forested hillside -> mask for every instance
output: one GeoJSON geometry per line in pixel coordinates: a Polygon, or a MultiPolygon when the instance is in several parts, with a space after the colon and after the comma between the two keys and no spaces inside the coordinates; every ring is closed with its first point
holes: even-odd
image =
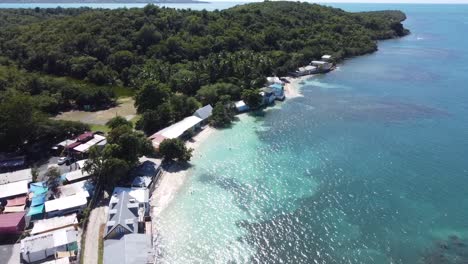
{"type": "MultiPolygon", "coordinates": [[[[290,2],[263,2],[248,4],[215,12],[169,9],[149,5],[141,9],[100,10],[96,9],[0,10],[0,17],[4,23],[0,24],[0,61],[4,66],[0,69],[0,94],[12,89],[26,95],[40,96],[40,101],[46,101],[50,97],[57,99],[58,107],[37,103],[40,111],[52,114],[71,106],[81,107],[87,99],[90,104],[107,105],[114,95],[106,89],[113,86],[124,86],[136,91],[136,106],[143,117],[137,126],[150,133],[179,119],[192,111],[202,103],[213,103],[220,99],[234,100],[239,98],[242,90],[259,87],[263,84],[265,76],[273,74],[282,75],[326,53],[338,59],[369,53],[377,49],[376,40],[398,37],[408,33],[400,23],[406,16],[398,11],[348,13],[338,9],[308,3],[290,2]],[[56,76],[66,76],[68,81],[57,84],[56,76]],[[102,102],[93,99],[93,94],[107,99],[102,102]],[[48,84],[32,86],[38,79],[48,84]],[[16,79],[26,79],[19,84],[16,79]],[[75,80],[79,80],[80,86],[76,86],[75,80]],[[2,72],[8,71],[8,78],[2,72]]],[[[2,101],[9,100],[10,96],[0,96],[2,101]]],[[[1,129],[0,137],[7,133],[1,129]]]]}

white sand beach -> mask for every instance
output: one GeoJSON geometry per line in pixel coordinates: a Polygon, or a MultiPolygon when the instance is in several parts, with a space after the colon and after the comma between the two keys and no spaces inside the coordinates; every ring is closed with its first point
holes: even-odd
{"type": "Polygon", "coordinates": [[[284,85],[284,89],[287,100],[289,97],[289,99],[303,96],[299,88],[300,86],[300,82],[301,82],[309,78],[313,77],[313,75],[306,75],[308,76],[296,77],[298,78],[292,77],[286,77],[284,78],[290,82],[284,85]]]}
{"type": "MultiPolygon", "coordinates": [[[[190,167],[189,166],[185,167],[179,164],[173,164],[168,170],[163,172],[155,190],[152,195],[151,201],[151,205],[153,209],[152,217],[155,218],[168,206],[175,197],[180,189],[183,185],[187,178],[190,167]]],[[[207,126],[190,140],[186,142],[186,146],[190,148],[194,149],[193,155],[197,155],[197,150],[199,146],[204,140],[208,139],[211,134],[217,130],[209,126],[207,126]]]]}

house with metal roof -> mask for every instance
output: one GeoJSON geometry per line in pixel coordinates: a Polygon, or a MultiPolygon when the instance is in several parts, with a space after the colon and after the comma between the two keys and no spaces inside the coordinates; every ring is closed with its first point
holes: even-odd
{"type": "Polygon", "coordinates": [[[24,261],[28,263],[38,262],[44,260],[53,256],[59,252],[69,252],[71,251],[76,252],[78,248],[77,242],[78,238],[78,234],[77,230],[73,227],[68,227],[70,228],[65,228],[54,231],[36,235],[24,238],[21,242],[20,248],[21,250],[21,256],[24,261]]]}
{"type": "Polygon", "coordinates": [[[87,192],[92,195],[92,193],[94,189],[94,184],[89,180],[82,180],[84,181],[80,181],[73,183],[69,184],[60,186],[57,189],[56,198],[61,198],[69,196],[75,195],[82,192],[87,192]]]}
{"type": "Polygon", "coordinates": [[[209,104],[203,107],[198,109],[198,110],[192,115],[198,117],[202,119],[202,124],[205,125],[207,124],[209,118],[212,114],[213,107],[209,104]]]}
{"type": "Polygon", "coordinates": [[[23,181],[18,181],[4,184],[0,185],[0,199],[12,198],[16,196],[20,196],[28,193],[28,186],[29,180],[21,180],[23,181]]]}
{"type": "Polygon", "coordinates": [[[0,176],[0,185],[5,184],[21,181],[27,180],[29,182],[33,181],[32,180],[32,176],[30,167],[27,169],[19,170],[11,172],[1,173],[0,176]]]}
{"type": "Polygon", "coordinates": [[[124,236],[119,239],[109,239],[104,241],[104,264],[113,264],[117,263],[126,264],[136,264],[153,263],[148,261],[149,254],[148,253],[151,247],[151,243],[149,235],[144,234],[135,234],[131,233],[124,236]]]}
{"type": "Polygon", "coordinates": [[[71,183],[73,182],[80,181],[90,178],[91,176],[92,175],[87,172],[82,170],[83,169],[80,169],[69,172],[65,173],[65,174],[61,176],[66,180],[71,183]]]}
{"type": "Polygon", "coordinates": [[[131,177],[133,178],[131,186],[134,187],[146,188],[151,189],[152,184],[157,180],[161,173],[160,162],[155,159],[144,157],[139,158],[140,165],[133,169],[130,173],[131,177]]]}
{"type": "Polygon", "coordinates": [[[16,213],[0,214],[0,234],[4,235],[5,234],[19,234],[24,230],[25,226],[25,213],[23,212],[18,212],[16,213]]]}
{"type": "Polygon", "coordinates": [[[155,133],[148,138],[152,141],[154,148],[158,148],[160,143],[165,139],[169,139],[180,138],[186,135],[191,132],[193,132],[200,128],[200,125],[202,122],[204,120],[196,116],[189,116],[178,122],[155,133]]]}
{"type": "MultiPolygon", "coordinates": [[[[134,234],[143,232],[144,228],[144,221],[145,209],[137,199],[133,196],[130,193],[126,188],[122,188],[122,191],[119,192],[115,190],[110,200],[109,206],[108,219],[105,230],[104,239],[119,239],[123,236],[129,234],[134,234]]],[[[140,199],[146,199],[144,197],[140,199]]]]}
{"type": "Polygon", "coordinates": [[[57,199],[51,200],[45,202],[45,211],[48,218],[52,217],[75,213],[80,213],[87,205],[89,194],[87,191],[84,191],[79,193],[69,196],[57,199]]]}
{"type": "Polygon", "coordinates": [[[74,227],[77,228],[78,226],[77,214],[71,214],[71,215],[56,217],[48,219],[44,219],[36,221],[34,224],[33,228],[30,232],[30,234],[35,235],[49,232],[64,228],[70,227],[74,227]]]}

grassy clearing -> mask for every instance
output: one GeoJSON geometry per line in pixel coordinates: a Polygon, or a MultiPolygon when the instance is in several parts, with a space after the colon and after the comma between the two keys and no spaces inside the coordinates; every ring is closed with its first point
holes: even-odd
{"type": "Polygon", "coordinates": [[[96,132],[98,131],[103,132],[107,134],[110,130],[110,128],[105,125],[91,124],[90,123],[90,127],[91,131],[96,132]]]}
{"type": "Polygon", "coordinates": [[[134,93],[134,90],[126,87],[120,86],[113,86],[112,88],[117,97],[118,98],[133,97],[134,93]]]}

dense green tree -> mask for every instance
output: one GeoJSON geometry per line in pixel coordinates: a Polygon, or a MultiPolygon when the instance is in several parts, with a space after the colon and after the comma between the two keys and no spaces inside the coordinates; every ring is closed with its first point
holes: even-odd
{"type": "Polygon", "coordinates": [[[108,126],[111,130],[115,129],[120,126],[124,126],[133,127],[133,126],[132,122],[129,121],[124,118],[124,117],[121,116],[117,116],[111,119],[107,122],[106,121],[106,126],[108,126]]]}
{"type": "Polygon", "coordinates": [[[155,82],[148,82],[143,86],[141,90],[138,91],[135,97],[135,104],[138,113],[142,113],[148,110],[156,110],[158,107],[160,105],[168,99],[170,95],[170,90],[168,86],[164,84],[155,82]]]}
{"type": "Polygon", "coordinates": [[[169,126],[173,121],[174,117],[171,105],[168,103],[164,103],[159,106],[157,110],[149,110],[143,113],[140,119],[137,121],[136,128],[144,131],[148,136],[156,132],[165,127],[169,126]]]}
{"type": "Polygon", "coordinates": [[[186,162],[190,160],[192,156],[193,149],[189,148],[186,147],[184,142],[182,140],[175,138],[177,139],[167,139],[163,140],[159,146],[159,152],[163,157],[166,160],[177,160],[182,162],[186,162]]]}
{"type": "Polygon", "coordinates": [[[231,105],[228,103],[220,101],[220,102],[216,103],[213,109],[211,119],[211,124],[216,127],[225,127],[231,124],[231,123],[234,119],[234,111],[231,105]]]}
{"type": "Polygon", "coordinates": [[[197,92],[197,97],[204,105],[208,104],[215,105],[219,100],[221,96],[225,95],[229,95],[232,100],[236,100],[240,98],[241,94],[241,88],[236,85],[228,83],[214,83],[216,84],[206,85],[201,87],[197,92]]]}
{"type": "Polygon", "coordinates": [[[257,89],[247,89],[242,92],[242,99],[249,108],[254,109],[258,108],[261,104],[262,97],[259,92],[261,92],[257,89]]]}

